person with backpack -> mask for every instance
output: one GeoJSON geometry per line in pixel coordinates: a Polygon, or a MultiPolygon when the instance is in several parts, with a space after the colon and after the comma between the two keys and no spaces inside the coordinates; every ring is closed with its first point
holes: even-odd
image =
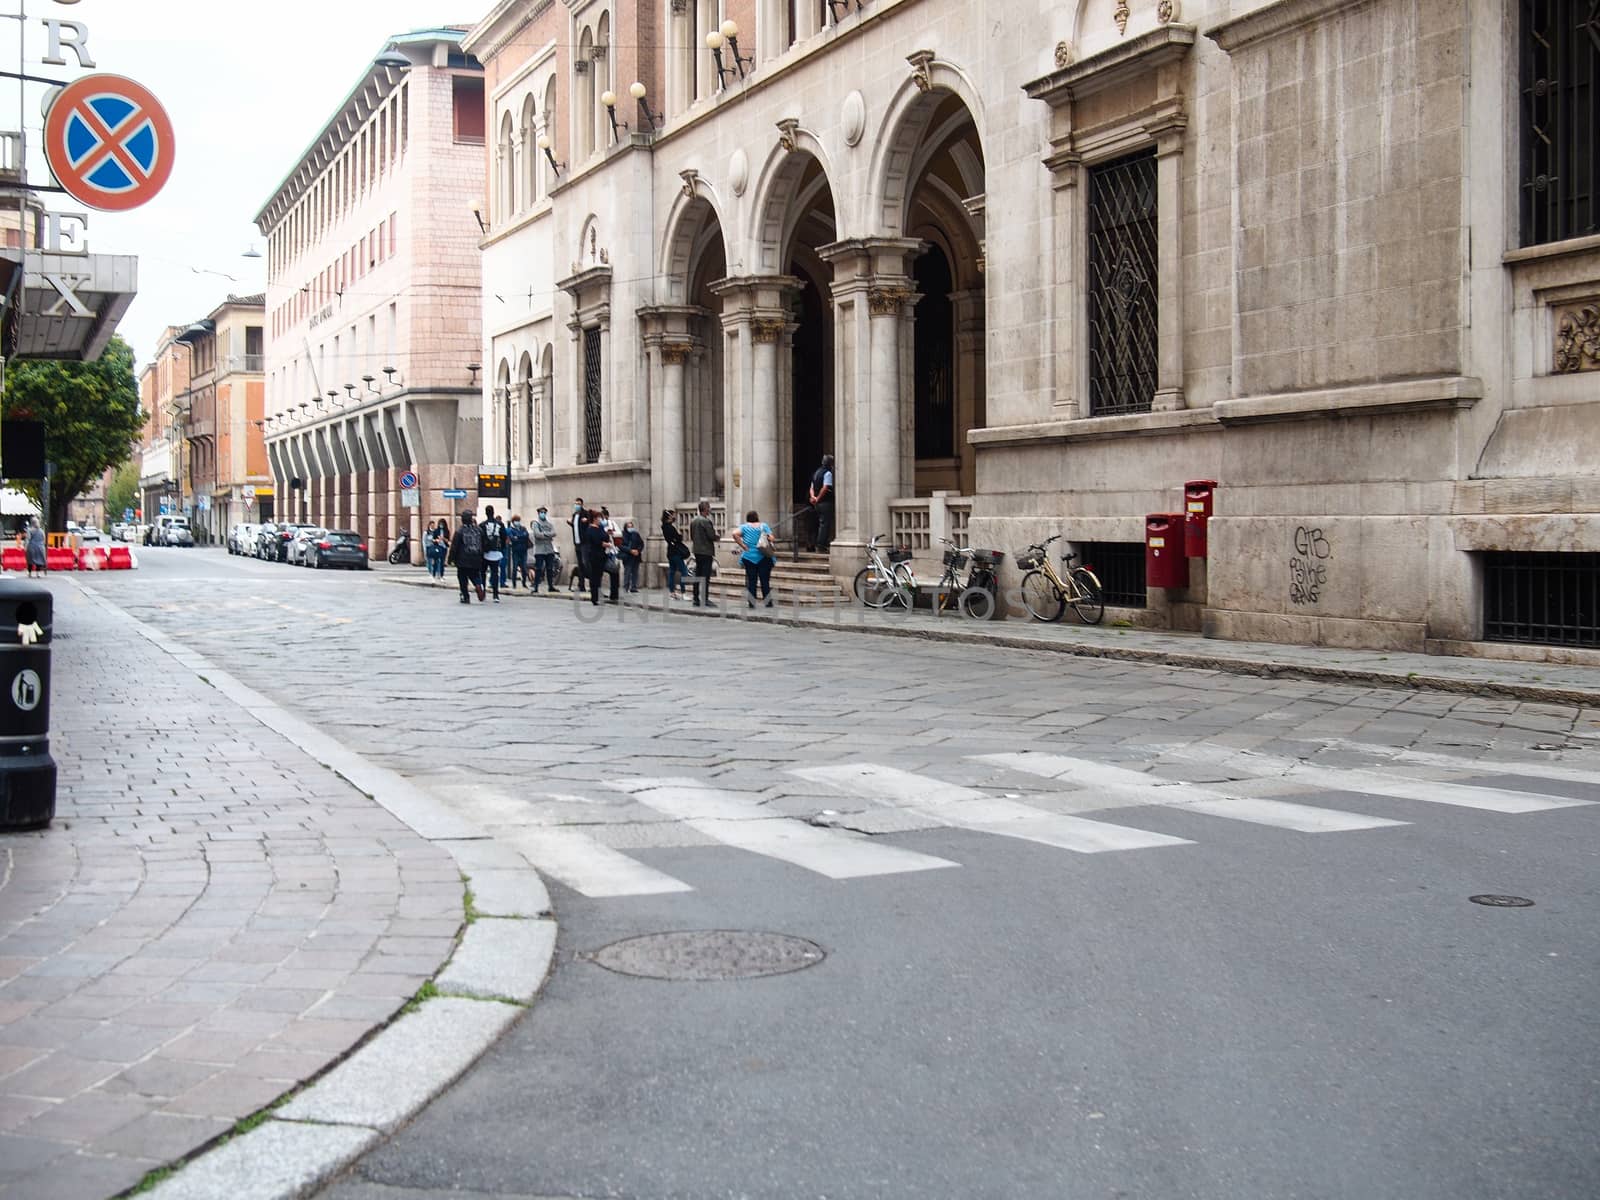
{"type": "Polygon", "coordinates": [[[486,565],[487,582],[492,590],[494,603],[500,603],[500,586],[505,582],[506,555],[505,523],[497,518],[493,506],[489,505],[485,507],[485,517],[480,527],[483,545],[483,559],[486,565]]]}
{"type": "Polygon", "coordinates": [[[774,607],[771,595],[771,575],[776,559],[776,545],[772,528],[760,520],[757,510],[746,512],[745,521],[731,536],[736,548],[741,551],[740,560],[745,572],[748,607],[756,607],[758,585],[766,607],[774,607]]]}
{"type": "Polygon", "coordinates": [[[460,603],[470,605],[469,584],[474,589],[480,603],[485,600],[484,571],[484,545],[482,533],[471,512],[463,512],[448,553],[447,564],[455,566],[460,590],[460,603]]]}
{"type": "Polygon", "coordinates": [[[528,560],[531,534],[519,515],[513,515],[505,533],[510,559],[509,581],[511,587],[515,588],[520,580],[523,587],[528,587],[528,560]]]}

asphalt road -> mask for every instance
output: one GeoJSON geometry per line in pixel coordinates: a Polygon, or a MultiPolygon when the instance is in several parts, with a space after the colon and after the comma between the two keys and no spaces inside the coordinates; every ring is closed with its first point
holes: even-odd
{"type": "Polygon", "coordinates": [[[384,572],[331,576],[204,551],[152,550],[137,573],[96,577],[92,586],[373,758],[405,772],[546,872],[561,928],[557,968],[540,1002],[467,1077],[327,1192],[337,1200],[426,1200],[439,1196],[690,1198],[1016,1197],[1592,1199],[1600,1185],[1600,714],[1512,702],[1238,677],[1092,660],[590,609],[561,600],[461,607],[453,595],[384,583],[384,572]],[[771,931],[813,940],[826,957],[792,974],[685,983],[616,974],[589,956],[631,935],[695,930],[771,931]],[[1533,907],[1481,907],[1477,894],[1525,896],[1533,907]]]}

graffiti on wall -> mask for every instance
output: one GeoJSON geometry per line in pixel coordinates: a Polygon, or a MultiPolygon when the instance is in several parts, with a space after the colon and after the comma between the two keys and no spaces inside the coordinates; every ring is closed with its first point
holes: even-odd
{"type": "Polygon", "coordinates": [[[1321,529],[1298,526],[1294,535],[1294,553],[1290,560],[1290,601],[1299,606],[1317,604],[1328,579],[1328,561],[1331,557],[1331,544],[1321,529]]]}

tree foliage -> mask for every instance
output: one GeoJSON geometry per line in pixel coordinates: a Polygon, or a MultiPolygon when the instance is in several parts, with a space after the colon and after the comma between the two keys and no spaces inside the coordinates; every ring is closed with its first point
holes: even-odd
{"type": "MultiPolygon", "coordinates": [[[[41,421],[44,425],[46,458],[54,466],[47,519],[49,530],[64,530],[68,503],[94,485],[107,469],[128,462],[145,418],[140,406],[132,349],[120,336],[114,336],[100,358],[92,362],[30,361],[7,365],[5,388],[0,410],[6,419],[41,421]]],[[[17,485],[37,501],[39,497],[38,481],[17,481],[17,485]]]]}
{"type": "Polygon", "coordinates": [[[138,464],[131,460],[118,468],[107,491],[106,510],[106,519],[108,523],[114,520],[120,520],[124,509],[138,509],[141,504],[139,486],[140,474],[138,464]]]}

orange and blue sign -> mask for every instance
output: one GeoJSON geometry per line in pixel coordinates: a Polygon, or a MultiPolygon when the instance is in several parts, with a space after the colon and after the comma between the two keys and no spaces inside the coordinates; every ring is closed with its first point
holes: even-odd
{"type": "Polygon", "coordinates": [[[173,168],[175,147],[172,124],[165,110],[152,93],[134,80],[111,74],[93,74],[75,79],[57,94],[46,117],[44,142],[47,160],[61,187],[77,201],[98,210],[123,211],[138,207],[153,198],[165,184],[173,168]]]}

